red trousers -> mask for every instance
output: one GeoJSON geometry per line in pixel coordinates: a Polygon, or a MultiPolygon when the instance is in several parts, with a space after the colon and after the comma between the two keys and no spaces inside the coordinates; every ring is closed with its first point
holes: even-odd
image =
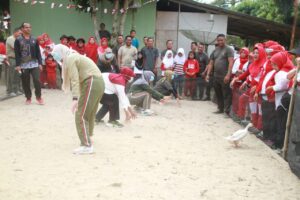
{"type": "Polygon", "coordinates": [[[184,95],[187,96],[188,96],[188,92],[189,94],[189,96],[194,97],[196,90],[196,78],[186,78],[185,81],[185,86],[184,95]]]}
{"type": "Polygon", "coordinates": [[[48,72],[47,75],[48,87],[52,89],[56,89],[57,85],[56,87],[56,73],[54,72],[55,73],[51,72],[48,72]]]}
{"type": "MultiPolygon", "coordinates": [[[[237,115],[240,116],[238,115],[239,107],[239,101],[241,94],[240,89],[239,91],[239,86],[234,86],[232,90],[232,112],[237,115]]],[[[242,112],[245,113],[245,110],[242,112]]],[[[242,114],[243,116],[246,114],[242,114]]]]}

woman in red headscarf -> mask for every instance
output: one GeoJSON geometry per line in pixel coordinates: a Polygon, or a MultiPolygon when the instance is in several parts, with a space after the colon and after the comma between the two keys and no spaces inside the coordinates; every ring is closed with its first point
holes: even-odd
{"type": "Polygon", "coordinates": [[[42,61],[42,65],[43,69],[44,70],[40,71],[40,79],[41,87],[45,88],[47,85],[47,75],[45,63],[45,60],[47,56],[46,45],[43,35],[41,35],[37,37],[37,39],[40,49],[42,61]]]}
{"type": "Polygon", "coordinates": [[[88,42],[85,47],[86,55],[86,56],[90,58],[97,64],[98,58],[97,50],[98,46],[96,43],[95,37],[90,37],[88,41],[88,42]]]}
{"type": "Polygon", "coordinates": [[[244,73],[237,77],[232,80],[231,85],[233,85],[238,81],[244,81],[240,88],[241,89],[248,87],[247,91],[243,93],[244,94],[240,96],[239,102],[239,106],[238,115],[241,119],[245,117],[245,97],[249,97],[249,104],[251,115],[251,121],[254,126],[257,129],[250,129],[252,132],[259,133],[262,128],[262,127],[261,104],[259,100],[257,103],[254,99],[254,95],[256,88],[261,76],[263,66],[266,60],[266,54],[264,49],[262,45],[260,44],[256,44],[254,50],[253,55],[254,53],[254,61],[249,65],[248,69],[244,73]]]}
{"type": "MultiPolygon", "coordinates": [[[[233,66],[232,70],[232,74],[233,78],[236,77],[237,77],[246,71],[247,71],[249,64],[249,49],[245,47],[243,47],[240,51],[240,57],[235,60],[233,66]]],[[[235,115],[237,115],[238,111],[238,107],[239,105],[238,100],[241,94],[241,92],[239,89],[242,83],[241,81],[236,81],[234,85],[232,85],[232,110],[235,115]]]]}
{"type": "Polygon", "coordinates": [[[274,85],[274,79],[273,77],[276,72],[273,68],[270,60],[272,56],[279,52],[281,52],[285,50],[283,46],[277,44],[275,45],[269,46],[269,47],[265,49],[267,54],[267,58],[268,58],[263,67],[262,77],[261,77],[255,92],[254,99],[257,100],[258,98],[262,99],[262,112],[263,134],[263,139],[266,143],[267,145],[272,146],[274,143],[277,130],[276,118],[275,101],[275,92],[267,93],[266,92],[267,87],[274,85]]]}
{"type": "Polygon", "coordinates": [[[288,53],[286,51],[277,53],[270,58],[273,68],[275,71],[274,75],[273,73],[273,78],[270,79],[274,81],[274,85],[271,85],[267,87],[266,92],[267,94],[274,93],[275,93],[275,103],[277,120],[276,122],[277,126],[277,130],[275,140],[275,147],[281,149],[283,146],[284,139],[285,135],[285,131],[287,119],[287,112],[289,108],[285,106],[282,102],[282,98],[289,89],[290,87],[290,81],[287,76],[289,71],[290,71],[295,68],[290,58],[288,53]]]}
{"type": "Polygon", "coordinates": [[[102,37],[104,38],[101,38],[100,45],[97,50],[98,54],[99,57],[105,53],[105,51],[108,47],[108,39],[106,37],[102,37]]]}
{"type": "Polygon", "coordinates": [[[53,41],[51,39],[47,33],[43,33],[42,36],[45,42],[45,46],[49,46],[52,50],[54,46],[55,45],[53,41]]]}
{"type": "Polygon", "coordinates": [[[120,119],[119,106],[119,101],[121,106],[124,110],[126,116],[126,120],[134,119],[137,116],[131,107],[127,96],[125,92],[125,87],[128,82],[132,80],[135,76],[133,70],[127,67],[123,67],[120,72],[120,74],[110,73],[103,73],[102,76],[104,80],[105,85],[105,89],[104,94],[100,102],[102,105],[101,109],[98,112],[96,116],[96,122],[102,122],[105,115],[109,112],[109,120],[107,124],[108,126],[117,127],[124,127],[118,120],[120,119]]]}

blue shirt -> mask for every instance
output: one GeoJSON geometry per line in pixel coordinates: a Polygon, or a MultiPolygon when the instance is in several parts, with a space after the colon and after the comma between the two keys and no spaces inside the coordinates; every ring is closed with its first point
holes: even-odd
{"type": "Polygon", "coordinates": [[[138,49],[139,47],[139,42],[137,38],[133,38],[132,41],[132,45],[138,49]]]}

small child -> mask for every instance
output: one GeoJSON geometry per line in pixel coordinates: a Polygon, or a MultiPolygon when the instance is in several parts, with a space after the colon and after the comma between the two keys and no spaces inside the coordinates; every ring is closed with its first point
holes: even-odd
{"type": "Polygon", "coordinates": [[[46,65],[47,76],[47,80],[49,89],[55,89],[57,88],[56,83],[56,67],[57,65],[52,55],[50,54],[49,54],[46,59],[45,61],[46,65]]]}
{"type": "Polygon", "coordinates": [[[186,58],[185,53],[183,48],[179,48],[176,55],[174,59],[174,88],[178,93],[181,99],[182,95],[184,79],[184,75],[183,66],[186,60],[186,58]]]}
{"type": "Polygon", "coordinates": [[[166,75],[164,74],[166,70],[171,70],[172,72],[174,67],[174,63],[173,52],[171,50],[167,50],[167,51],[162,61],[161,68],[161,72],[163,77],[166,75]]]}
{"type": "Polygon", "coordinates": [[[185,74],[185,79],[186,77],[185,85],[185,89],[184,93],[187,98],[188,95],[188,91],[190,97],[194,98],[196,87],[196,76],[199,71],[200,71],[200,67],[198,62],[195,58],[195,53],[191,51],[190,51],[188,55],[188,58],[184,64],[183,72],[184,70],[185,74]]]}

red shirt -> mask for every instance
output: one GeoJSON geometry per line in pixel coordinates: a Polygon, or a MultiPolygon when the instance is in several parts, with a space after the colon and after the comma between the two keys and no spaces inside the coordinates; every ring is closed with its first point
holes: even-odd
{"type": "Polygon", "coordinates": [[[56,73],[56,62],[52,60],[46,59],[45,64],[46,62],[46,69],[47,73],[56,73]]]}
{"type": "Polygon", "coordinates": [[[200,67],[198,61],[195,59],[189,59],[187,60],[186,60],[183,67],[183,71],[184,71],[186,75],[184,76],[187,78],[196,78],[197,75],[196,74],[200,71],[200,67]],[[193,75],[190,75],[186,73],[193,73],[193,75]]]}
{"type": "Polygon", "coordinates": [[[0,42],[0,54],[6,55],[6,47],[4,43],[2,42],[0,42]]]}

